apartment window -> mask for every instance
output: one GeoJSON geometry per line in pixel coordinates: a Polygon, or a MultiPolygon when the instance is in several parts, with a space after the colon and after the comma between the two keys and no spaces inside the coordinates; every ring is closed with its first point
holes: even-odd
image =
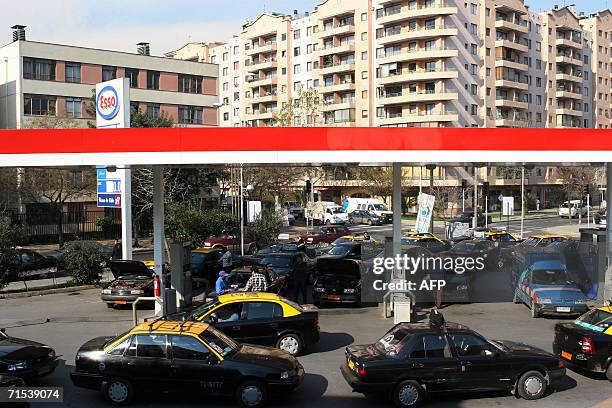
{"type": "Polygon", "coordinates": [[[540,106],[542,105],[542,95],[536,95],[536,104],[540,106]]]}
{"type": "Polygon", "coordinates": [[[536,51],[539,51],[537,52],[541,51],[541,42],[537,41],[536,42],[536,51]]]}
{"type": "Polygon", "coordinates": [[[238,70],[239,68],[239,62],[237,61],[235,62],[234,63],[233,68],[234,70],[238,70]]]}
{"type": "Polygon", "coordinates": [[[138,88],[138,81],[139,71],[138,69],[126,68],[125,71],[125,75],[130,81],[130,87],[134,88],[138,88]]]}
{"type": "Polygon", "coordinates": [[[472,22],[471,27],[471,31],[470,29],[471,34],[476,35],[478,34],[477,24],[473,24],[472,22]]]}
{"type": "Polygon", "coordinates": [[[222,56],[223,60],[223,61],[227,61],[228,59],[228,52],[224,52],[222,56]]]}
{"type": "Polygon", "coordinates": [[[104,82],[116,79],[117,75],[116,76],[117,71],[116,67],[108,66],[103,66],[102,69],[102,81],[104,82]]]}
{"type": "Polygon", "coordinates": [[[363,98],[361,99],[367,99],[368,97],[368,92],[367,90],[363,90],[362,93],[361,97],[363,98]]]}
{"type": "Polygon", "coordinates": [[[301,82],[297,81],[299,82],[294,82],[293,87],[294,92],[299,92],[302,87],[301,86],[301,82]]]}
{"type": "Polygon", "coordinates": [[[227,82],[223,83],[222,88],[223,91],[228,91],[229,89],[229,84],[230,83],[227,82]]]}
{"type": "Polygon", "coordinates": [[[135,101],[131,101],[130,104],[130,110],[133,114],[135,112],[139,112],[139,102],[135,101]]]}
{"type": "Polygon", "coordinates": [[[312,62],[307,62],[307,72],[313,71],[312,70],[312,62]]]}
{"type": "Polygon", "coordinates": [[[38,59],[24,58],[23,61],[23,78],[25,79],[46,80],[51,81],[55,80],[55,69],[56,63],[55,61],[38,59]]]}
{"type": "Polygon", "coordinates": [[[65,80],[66,82],[75,83],[80,83],[81,81],[81,67],[80,63],[76,63],[66,62],[65,67],[65,80]]]}
{"type": "Polygon", "coordinates": [[[160,115],[160,104],[152,103],[147,103],[147,108],[146,112],[148,117],[153,118],[158,118],[160,115]]]}
{"type": "Polygon", "coordinates": [[[24,97],[24,115],[47,116],[56,116],[56,96],[35,95],[31,95],[27,94],[24,97]]]}
{"type": "Polygon", "coordinates": [[[294,50],[294,56],[299,56],[301,55],[301,51],[300,47],[295,47],[294,50]]]}
{"type": "Polygon", "coordinates": [[[294,30],[293,35],[294,40],[296,40],[300,39],[300,30],[298,29],[296,30],[294,30]]]}
{"type": "Polygon", "coordinates": [[[228,121],[229,119],[229,114],[230,113],[227,112],[223,113],[223,119],[224,121],[228,121]]]}
{"type": "Polygon", "coordinates": [[[489,17],[491,13],[491,9],[490,8],[486,8],[485,10],[485,14],[488,18],[489,17]]]}
{"type": "Polygon", "coordinates": [[[233,49],[233,53],[234,55],[238,55],[239,53],[239,46],[234,46],[233,49]]]}
{"type": "Polygon", "coordinates": [[[473,95],[477,95],[478,93],[478,88],[476,84],[472,84],[471,87],[471,94],[473,95]]]}
{"type": "Polygon", "coordinates": [[[229,74],[229,69],[230,68],[227,67],[223,68],[222,73],[223,76],[228,76],[229,74]]]}
{"type": "Polygon", "coordinates": [[[239,108],[234,108],[233,116],[235,117],[239,116],[239,108]]]}
{"type": "Polygon", "coordinates": [[[588,55],[584,55],[584,62],[585,64],[589,64],[589,59],[588,55]]]}
{"type": "MultiPolygon", "coordinates": [[[[211,56],[211,62],[212,64],[216,64],[216,56],[212,55],[214,56],[211,56]]],[[[246,49],[246,44],[245,47],[246,49]]]]}
{"type": "Polygon", "coordinates": [[[368,38],[368,33],[366,32],[362,32],[361,35],[361,39],[362,41],[366,41],[368,38]]]}
{"type": "Polygon", "coordinates": [[[362,118],[368,118],[368,110],[362,110],[362,118]]]}
{"type": "Polygon", "coordinates": [[[68,117],[77,118],[81,118],[82,114],[81,109],[81,99],[79,98],[72,98],[68,97],[70,98],[66,98],[66,114],[68,117]]]}
{"type": "Polygon", "coordinates": [[[180,74],[178,79],[179,83],[179,92],[186,93],[198,94],[202,93],[202,82],[203,78],[199,76],[187,75],[180,74]]]}
{"type": "Polygon", "coordinates": [[[367,60],[368,58],[368,53],[369,52],[365,51],[361,53],[361,59],[363,60],[367,60]]]}
{"type": "Polygon", "coordinates": [[[178,120],[180,124],[202,124],[202,120],[203,108],[194,106],[179,106],[179,115],[178,120]]]}
{"type": "Polygon", "coordinates": [[[156,71],[155,71],[147,71],[147,89],[155,90],[159,90],[160,72],[156,71]]]}
{"type": "Polygon", "coordinates": [[[542,78],[538,77],[536,77],[536,85],[537,87],[541,87],[542,85],[542,78]]]}
{"type": "Polygon", "coordinates": [[[362,71],[362,79],[368,79],[368,71],[362,71]]]}
{"type": "Polygon", "coordinates": [[[487,47],[486,50],[486,56],[490,56],[491,54],[491,48],[487,47]]]}
{"type": "Polygon", "coordinates": [[[301,65],[299,64],[295,64],[297,65],[294,65],[293,73],[296,74],[300,74],[301,70],[301,65]]]}
{"type": "Polygon", "coordinates": [[[490,28],[486,28],[485,30],[486,34],[486,36],[490,36],[491,35],[491,31],[490,28]]]}
{"type": "Polygon", "coordinates": [[[542,68],[542,61],[538,59],[536,59],[536,69],[541,70],[542,68]]]}
{"type": "Polygon", "coordinates": [[[308,44],[306,49],[306,53],[309,54],[313,53],[312,52],[312,44],[308,44]]]}
{"type": "Polygon", "coordinates": [[[477,64],[471,64],[471,69],[470,71],[472,75],[476,75],[477,73],[477,64]]]}
{"type": "Polygon", "coordinates": [[[281,71],[281,75],[285,75],[287,74],[287,70],[286,67],[283,67],[281,71]]]}
{"type": "Polygon", "coordinates": [[[477,4],[471,3],[470,6],[470,12],[475,15],[477,15],[477,4]]]}

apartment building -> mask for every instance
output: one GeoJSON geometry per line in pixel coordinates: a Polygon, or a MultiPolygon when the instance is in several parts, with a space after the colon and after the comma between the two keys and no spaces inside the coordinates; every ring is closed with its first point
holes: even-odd
{"type": "Polygon", "coordinates": [[[136,54],[31,41],[26,40],[24,26],[14,26],[14,42],[0,48],[0,127],[11,129],[28,128],[33,118],[50,116],[71,118],[84,128],[91,119],[85,105],[91,101],[96,83],[122,77],[130,78],[132,107],[153,116],[166,114],[180,126],[218,126],[216,106],[218,102],[217,82],[218,78],[218,66],[211,64],[149,56],[149,46],[145,43],[140,43],[136,54]]]}

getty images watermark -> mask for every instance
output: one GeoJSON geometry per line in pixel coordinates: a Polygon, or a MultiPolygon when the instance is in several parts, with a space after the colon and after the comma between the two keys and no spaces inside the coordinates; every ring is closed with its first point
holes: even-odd
{"type": "MultiPolygon", "coordinates": [[[[421,256],[396,255],[395,257],[375,258],[373,264],[373,273],[377,275],[381,275],[388,271],[399,270],[403,270],[405,275],[416,275],[420,272],[427,273],[434,276],[438,275],[441,276],[449,273],[453,273],[457,275],[462,275],[468,272],[477,271],[481,271],[485,269],[485,257],[447,257],[421,256]]],[[[446,279],[423,279],[419,281],[405,279],[391,282],[385,282],[382,280],[374,280],[373,285],[374,290],[379,291],[398,291],[407,290],[411,291],[422,290],[438,290],[446,286],[446,279]]]]}

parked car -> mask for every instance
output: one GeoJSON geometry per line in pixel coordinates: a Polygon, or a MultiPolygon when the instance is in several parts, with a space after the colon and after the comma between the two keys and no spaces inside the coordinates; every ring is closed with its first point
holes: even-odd
{"type": "Polygon", "coordinates": [[[490,340],[461,324],[446,323],[440,327],[427,323],[401,323],[395,326],[374,344],[354,345],[346,348],[344,362],[340,368],[344,378],[354,391],[366,394],[380,394],[389,396],[399,408],[411,408],[420,405],[428,394],[456,391],[465,392],[478,392],[490,390],[513,392],[524,399],[533,400],[543,397],[549,388],[559,382],[565,375],[565,369],[559,358],[541,349],[517,342],[504,340],[490,340]]]}
{"type": "MultiPolygon", "coordinates": [[[[472,225],[474,216],[474,211],[464,211],[460,213],[449,222],[453,222],[466,223],[472,225]]],[[[481,227],[486,225],[492,223],[492,218],[489,214],[485,219],[485,214],[478,210],[477,223],[477,227],[481,227]]]]}
{"type": "Polygon", "coordinates": [[[446,242],[429,233],[406,233],[401,239],[402,245],[412,245],[424,247],[433,253],[438,253],[450,249],[450,245],[446,242]]]}
{"type": "Polygon", "coordinates": [[[0,374],[0,388],[17,387],[22,387],[26,384],[22,378],[6,375],[0,374]]]}
{"type": "MultiPolygon", "coordinates": [[[[520,263],[520,259],[524,258],[526,253],[534,252],[534,248],[540,249],[548,246],[553,243],[557,242],[566,241],[567,237],[561,235],[551,234],[537,234],[532,236],[531,236],[515,245],[510,245],[502,248],[498,261],[498,268],[502,269],[508,266],[517,267],[517,263],[520,263]]],[[[513,276],[514,279],[517,276],[513,276]]]]}
{"type": "MultiPolygon", "coordinates": [[[[267,292],[277,294],[283,293],[287,286],[287,276],[279,274],[270,268],[259,268],[259,272],[265,277],[267,285],[267,292]]],[[[242,268],[234,269],[228,278],[229,284],[239,290],[244,288],[252,274],[250,267],[240,267],[242,268]]]]}
{"type": "Polygon", "coordinates": [[[555,325],[555,335],[553,345],[553,350],[555,354],[568,363],[583,370],[595,373],[605,373],[608,380],[612,381],[612,307],[608,306],[593,309],[581,316],[573,322],[560,322],[555,325]]]}
{"type": "Polygon", "coordinates": [[[13,264],[12,273],[9,274],[8,281],[12,281],[30,279],[42,279],[57,272],[57,261],[52,257],[46,257],[37,252],[28,249],[20,248],[14,248],[12,259],[13,264]]]}
{"type": "Polygon", "coordinates": [[[289,300],[274,294],[268,293],[237,292],[220,296],[187,313],[181,313],[169,316],[169,320],[199,321],[212,324],[217,329],[238,341],[276,347],[296,355],[311,347],[320,340],[318,309],[311,305],[299,305],[289,300]]]}
{"type": "Polygon", "coordinates": [[[338,238],[350,234],[350,230],[345,226],[324,226],[326,227],[319,228],[315,233],[305,234],[300,237],[300,242],[310,245],[330,244],[338,238]]]}
{"type": "Polygon", "coordinates": [[[272,253],[285,252],[289,253],[304,252],[310,258],[315,258],[318,252],[313,248],[307,246],[303,243],[289,242],[277,242],[269,245],[269,246],[259,249],[254,255],[255,258],[262,258],[262,257],[272,253]]]}
{"type": "Polygon", "coordinates": [[[36,379],[50,374],[56,369],[58,362],[55,350],[46,345],[33,341],[12,337],[7,335],[5,329],[0,329],[0,375],[7,376],[17,377],[27,381],[32,379],[36,379]]]}
{"type": "Polygon", "coordinates": [[[497,242],[485,239],[480,238],[476,239],[463,240],[455,244],[449,250],[438,253],[442,257],[448,257],[455,258],[459,257],[476,259],[480,257],[484,259],[486,269],[489,270],[497,269],[497,261],[500,254],[500,246],[497,242]]]}
{"type": "Polygon", "coordinates": [[[367,242],[374,245],[379,243],[379,241],[375,239],[368,235],[367,237],[362,233],[351,233],[353,234],[343,236],[333,241],[332,244],[334,246],[343,244],[358,243],[367,242]]]}
{"type": "Polygon", "coordinates": [[[223,253],[224,248],[210,248],[196,249],[191,251],[191,267],[192,277],[196,279],[206,279],[209,283],[214,281],[217,277],[218,273],[222,268],[222,263],[220,259],[223,253]]]}
{"type": "Polygon", "coordinates": [[[101,299],[110,308],[116,305],[125,305],[129,303],[133,303],[138,297],[150,297],[154,296],[154,278],[156,275],[152,268],[146,266],[145,262],[129,260],[114,260],[110,262],[110,269],[114,279],[103,287],[101,294],[101,299]]]}
{"type": "Polygon", "coordinates": [[[587,297],[569,274],[562,254],[554,251],[544,251],[539,254],[535,254],[524,263],[514,288],[514,303],[523,303],[531,308],[531,317],[537,318],[544,314],[548,315],[565,316],[575,314],[582,314],[588,310],[587,297]]]}
{"type": "Polygon", "coordinates": [[[362,244],[358,241],[349,241],[336,244],[328,251],[320,256],[316,260],[316,269],[319,270],[319,265],[322,260],[331,259],[341,260],[344,259],[348,259],[361,260],[361,250],[362,244]]]}
{"type": "Polygon", "coordinates": [[[234,398],[241,407],[258,408],[264,406],[270,394],[285,394],[296,388],[303,380],[304,370],[300,363],[288,353],[281,350],[242,344],[238,343],[207,324],[192,322],[155,321],[138,325],[126,333],[115,337],[98,337],[87,342],[78,350],[75,360],[76,370],[70,374],[74,386],[101,391],[113,405],[127,405],[140,393],[183,392],[199,392],[204,394],[234,398]]]}
{"type": "MultiPolygon", "coordinates": [[[[339,255],[328,255],[317,258],[317,276],[313,286],[312,296],[315,305],[319,305],[329,303],[339,303],[360,305],[362,299],[361,294],[361,275],[359,263],[355,260],[347,256],[339,255]]],[[[345,245],[333,247],[334,249],[347,246],[345,245]]]]}
{"type": "MultiPolygon", "coordinates": [[[[212,236],[206,239],[204,243],[204,248],[209,248],[228,247],[239,246],[241,243],[240,235],[236,233],[232,233],[226,231],[217,236],[212,236]]],[[[244,241],[245,249],[248,254],[252,254],[256,253],[258,249],[257,244],[253,241],[251,237],[245,236],[244,241]]]]}
{"type": "Polygon", "coordinates": [[[583,205],[582,200],[571,200],[570,202],[566,201],[560,205],[559,209],[558,214],[561,218],[573,218],[586,215],[587,213],[587,206],[583,205]]]}
{"type": "Polygon", "coordinates": [[[353,210],[349,215],[349,224],[366,224],[371,226],[374,225],[381,225],[385,223],[383,219],[371,211],[361,210],[353,210]]]}
{"type": "Polygon", "coordinates": [[[600,227],[604,227],[607,226],[607,210],[603,211],[601,211],[597,213],[593,216],[593,223],[600,226],[600,227]]]}
{"type": "Polygon", "coordinates": [[[297,252],[293,253],[289,252],[284,252],[280,253],[271,253],[261,258],[259,264],[267,267],[280,275],[285,277],[289,286],[293,283],[293,268],[296,261],[296,257],[300,257],[307,266],[310,274],[314,268],[314,263],[304,252],[297,252]]]}

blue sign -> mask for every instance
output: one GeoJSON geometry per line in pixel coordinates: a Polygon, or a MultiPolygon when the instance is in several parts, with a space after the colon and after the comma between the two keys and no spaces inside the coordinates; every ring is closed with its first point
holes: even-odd
{"type": "Polygon", "coordinates": [[[97,193],[108,193],[121,194],[121,180],[117,179],[98,179],[97,184],[97,193]]]}
{"type": "Polygon", "coordinates": [[[97,205],[98,207],[117,208],[121,208],[121,194],[113,194],[99,193],[98,196],[97,205]]]}
{"type": "Polygon", "coordinates": [[[97,179],[99,180],[108,178],[107,177],[107,172],[106,168],[98,168],[97,171],[97,179]]]}
{"type": "Polygon", "coordinates": [[[97,206],[105,208],[121,208],[121,199],[122,193],[121,186],[122,184],[118,173],[114,172],[109,172],[106,167],[98,166],[97,171],[97,206]]]}

